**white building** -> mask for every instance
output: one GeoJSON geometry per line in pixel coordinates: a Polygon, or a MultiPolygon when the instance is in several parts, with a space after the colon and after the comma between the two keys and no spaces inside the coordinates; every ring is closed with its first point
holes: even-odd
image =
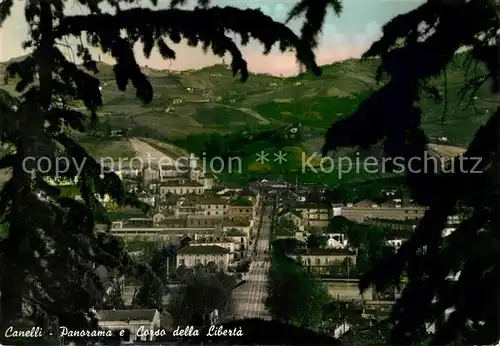
{"type": "Polygon", "coordinates": [[[332,248],[343,249],[343,248],[347,247],[348,243],[347,238],[344,233],[325,233],[325,234],[328,238],[326,247],[328,248],[332,248]]]}
{"type": "Polygon", "coordinates": [[[197,206],[203,210],[204,215],[211,216],[223,216],[227,217],[229,209],[229,201],[222,198],[214,197],[202,197],[197,200],[197,206]]]}
{"type": "Polygon", "coordinates": [[[394,248],[395,250],[399,250],[399,249],[406,240],[407,239],[398,238],[394,238],[392,239],[386,240],[386,245],[394,248]]]}

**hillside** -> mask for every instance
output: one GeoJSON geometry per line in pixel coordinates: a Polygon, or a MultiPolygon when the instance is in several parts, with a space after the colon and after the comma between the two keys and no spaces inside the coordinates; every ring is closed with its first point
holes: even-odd
{"type": "MultiPolygon", "coordinates": [[[[226,66],[218,65],[196,70],[179,72],[171,71],[160,71],[144,68],[155,90],[154,101],[148,105],[142,105],[135,97],[135,90],[130,86],[126,92],[120,92],[114,84],[112,66],[99,62],[99,76],[102,80],[104,105],[100,113],[103,120],[111,129],[120,129],[129,137],[149,138],[166,142],[177,142],[191,135],[214,133],[222,134],[249,131],[254,132],[300,124],[309,131],[301,143],[292,143],[308,151],[318,150],[325,130],[334,120],[347,115],[377,87],[374,78],[378,60],[372,59],[364,61],[352,59],[323,66],[323,76],[317,77],[306,73],[296,77],[284,78],[261,74],[251,75],[247,83],[241,83],[238,78],[234,78],[226,66]]],[[[424,111],[423,126],[430,137],[447,137],[451,143],[461,146],[466,145],[479,126],[486,120],[492,109],[499,104],[498,99],[491,98],[487,85],[477,94],[476,107],[468,107],[460,101],[456,95],[464,80],[463,55],[448,68],[446,84],[444,79],[435,80],[435,85],[442,90],[447,86],[449,98],[446,115],[444,104],[437,104],[424,95],[421,103],[424,111]]],[[[130,153],[132,149],[127,147],[127,141],[95,139],[95,135],[86,135],[83,139],[87,148],[96,155],[130,153]]],[[[5,64],[0,64],[0,75],[4,72],[5,64]]],[[[9,84],[2,87],[12,90],[14,86],[9,84]]]]}

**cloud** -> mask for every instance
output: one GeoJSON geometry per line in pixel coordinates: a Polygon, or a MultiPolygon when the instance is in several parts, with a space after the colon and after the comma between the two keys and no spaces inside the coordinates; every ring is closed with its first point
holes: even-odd
{"type": "Polygon", "coordinates": [[[382,30],[380,25],[376,22],[372,21],[365,25],[365,31],[356,35],[356,43],[361,44],[368,44],[373,42],[379,39],[380,38],[382,34],[382,30]]]}
{"type": "Polygon", "coordinates": [[[279,3],[281,4],[278,4],[274,7],[273,16],[274,19],[280,21],[284,21],[286,18],[289,11],[289,8],[283,4],[279,3]]]}

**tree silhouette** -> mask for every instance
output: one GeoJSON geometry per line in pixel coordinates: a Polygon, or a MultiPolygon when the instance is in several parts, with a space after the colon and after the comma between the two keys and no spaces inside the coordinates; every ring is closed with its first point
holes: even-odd
{"type": "MultiPolygon", "coordinates": [[[[370,283],[381,289],[399,281],[404,271],[408,274],[408,282],[401,298],[393,309],[392,318],[394,326],[391,337],[393,344],[409,344],[425,339],[424,324],[441,319],[445,310],[453,306],[454,310],[447,319],[441,321],[432,341],[435,345],[459,342],[466,344],[491,344],[500,338],[500,259],[499,255],[500,239],[498,180],[500,113],[498,109],[485,125],[479,129],[462,158],[453,160],[454,173],[446,174],[413,170],[407,173],[407,183],[415,200],[430,207],[410,240],[395,254],[376,266],[364,276],[361,285],[363,291],[370,283]],[[472,211],[472,215],[464,221],[454,233],[445,239],[440,236],[448,217],[458,205],[467,205],[472,211]],[[466,158],[481,158],[480,174],[471,173],[472,166],[477,161],[466,158]],[[458,281],[448,280],[448,274],[460,272],[458,281]]],[[[429,0],[416,9],[391,20],[383,28],[383,37],[372,45],[363,57],[380,57],[379,79],[386,75],[391,79],[363,103],[351,116],[333,124],[327,133],[323,150],[325,154],[339,147],[360,145],[367,147],[382,141],[388,157],[423,157],[428,142],[421,125],[421,112],[418,103],[422,93],[431,93],[435,98],[442,95],[429,83],[433,77],[445,74],[447,65],[454,60],[459,49],[467,48],[464,67],[473,69],[481,64],[486,72],[483,76],[466,74],[461,97],[470,96],[485,82],[492,81],[492,92],[498,93],[499,71],[498,48],[498,5],[488,0],[454,1],[429,0]]]]}
{"type": "MultiPolygon", "coordinates": [[[[200,0],[192,11],[177,8],[186,1],[172,1],[169,9],[121,8],[134,2],[130,0],[76,0],[91,14],[78,16],[67,16],[64,11],[68,3],[62,0],[26,1],[25,16],[29,26],[30,39],[22,44],[31,51],[27,57],[7,66],[6,78],[19,77],[15,90],[21,95],[17,100],[2,92],[0,111],[1,141],[12,145],[16,150],[0,159],[0,168],[11,168],[12,176],[0,193],[0,215],[4,223],[8,224],[8,233],[0,242],[0,250],[3,262],[1,287],[1,329],[7,327],[21,315],[23,301],[59,319],[60,324],[84,328],[92,318],[91,309],[103,294],[103,286],[93,272],[95,264],[122,271],[130,270],[137,274],[147,269],[137,268],[124,250],[123,243],[106,233],[98,234],[94,231],[95,220],[107,221],[105,210],[96,198],[96,194],[108,194],[121,205],[128,204],[145,207],[123,189],[120,179],[113,173],[101,174],[101,166],[64,130],[84,131],[87,114],[65,106],[68,100],[81,100],[89,112],[91,120],[96,121],[98,109],[102,104],[99,80],[90,73],[99,72],[89,45],[115,58],[114,74],[118,88],[124,91],[130,81],[134,87],[138,98],[147,103],[153,99],[153,89],[137,63],[132,48],[135,43],[142,41],[145,57],[149,56],[155,46],[166,60],[176,58],[175,51],[164,41],[165,36],[175,43],[184,39],[192,46],[201,45],[204,50],[210,49],[217,55],[232,54],[232,74],[240,73],[242,82],[248,78],[247,66],[238,47],[226,33],[230,31],[239,34],[244,46],[251,38],[261,42],[267,54],[275,43],[283,50],[294,48],[298,61],[319,76],[320,71],[314,60],[313,48],[328,6],[332,4],[335,11],[341,11],[337,1],[300,2],[292,11],[290,19],[305,14],[302,39],[285,25],[274,21],[259,10],[209,7],[209,0],[200,0]],[[46,176],[63,175],[72,179],[78,174],[74,166],[64,173],[53,171],[41,174],[33,164],[25,165],[27,157],[54,159],[56,147],[63,147],[64,155],[85,164],[78,181],[84,203],[59,195],[59,191],[44,180],[46,176]],[[67,59],[60,48],[68,37],[76,37],[81,43],[76,45],[80,65],[67,59]],[[100,7],[104,3],[115,9],[113,14],[104,13],[100,7]]],[[[14,0],[4,0],[0,9],[0,25],[10,14],[14,0]]],[[[153,7],[158,1],[152,0],[153,7]]]]}

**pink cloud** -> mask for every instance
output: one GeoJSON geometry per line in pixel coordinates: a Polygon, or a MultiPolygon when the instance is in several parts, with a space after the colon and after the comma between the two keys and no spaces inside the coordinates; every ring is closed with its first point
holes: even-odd
{"type": "MultiPolygon", "coordinates": [[[[298,68],[294,53],[281,53],[277,51],[273,51],[268,55],[263,55],[260,48],[253,46],[244,49],[243,52],[245,58],[248,63],[249,70],[256,73],[270,73],[276,75],[282,74],[287,76],[297,74],[298,68]]],[[[177,70],[196,69],[202,67],[222,63],[222,58],[217,57],[210,53],[205,54],[198,48],[188,47],[182,44],[172,47],[176,50],[178,58],[174,61],[164,61],[157,53],[153,53],[149,61],[143,58],[139,60],[141,65],[147,65],[153,68],[177,70]]],[[[363,44],[346,44],[339,45],[335,48],[324,48],[320,49],[316,52],[317,62],[321,65],[343,60],[354,57],[360,57],[362,53],[366,50],[367,46],[363,44]]],[[[224,61],[229,62],[231,57],[227,57],[224,61]]],[[[141,50],[137,49],[138,53],[141,50]]]]}

